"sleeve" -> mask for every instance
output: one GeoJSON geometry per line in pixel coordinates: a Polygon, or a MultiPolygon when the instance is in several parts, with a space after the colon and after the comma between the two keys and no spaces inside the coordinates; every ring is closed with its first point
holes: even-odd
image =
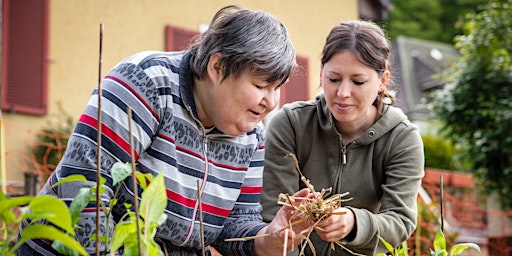
{"type": "Polygon", "coordinates": [[[261,212],[261,206],[259,202],[262,185],[263,160],[265,152],[264,142],[265,132],[263,126],[258,126],[257,131],[258,144],[254,153],[238,198],[233,209],[225,222],[223,230],[219,237],[213,245],[222,255],[254,255],[254,240],[230,242],[223,241],[228,238],[238,238],[254,236],[267,224],[262,221],[261,212]]]}
{"type": "Polygon", "coordinates": [[[379,246],[379,251],[386,251],[379,241],[379,236],[395,247],[410,237],[416,228],[417,220],[417,198],[421,185],[421,181],[424,174],[424,161],[423,144],[420,135],[414,126],[410,124],[404,129],[400,130],[389,146],[390,150],[389,160],[385,163],[384,170],[386,178],[382,188],[383,193],[382,197],[380,210],[375,214],[365,209],[351,208],[355,215],[357,230],[355,238],[346,244],[356,248],[366,248],[372,251],[379,246]]]}
{"type": "Polygon", "coordinates": [[[263,188],[261,196],[261,203],[263,208],[262,213],[264,222],[271,222],[277,212],[282,207],[276,203],[280,193],[285,193],[292,195],[299,190],[300,177],[296,169],[295,163],[289,154],[297,155],[296,136],[296,132],[291,118],[292,112],[286,106],[277,112],[268,125],[265,147],[266,151],[265,156],[265,161],[263,175],[263,188]]]}
{"type": "MultiPolygon", "coordinates": [[[[45,187],[47,193],[52,193],[62,199],[69,205],[75,196],[82,187],[94,185],[96,181],[97,159],[98,108],[101,107],[101,174],[106,180],[106,190],[101,196],[101,203],[108,208],[116,189],[112,184],[110,169],[115,162],[130,162],[130,122],[134,144],[135,161],[150,144],[152,139],[156,133],[160,122],[160,106],[158,89],[151,79],[140,66],[132,63],[122,62],[109,73],[102,81],[101,106],[98,105],[98,87],[94,90],[83,113],[80,117],[69,140],[68,146],[58,168],[54,173],[45,187]],[[72,174],[84,175],[89,182],[89,184],[79,182],[65,183],[55,188],[50,187],[52,183],[72,174]],[[132,110],[132,118],[128,121],[127,107],[132,110]]],[[[89,253],[95,253],[95,242],[90,239],[96,235],[96,202],[92,200],[80,214],[81,220],[78,224],[80,228],[76,230],[79,240],[89,253]]],[[[111,213],[107,218],[105,212],[101,211],[100,236],[106,235],[107,225],[111,235],[114,223],[111,213]]],[[[99,247],[103,250],[105,246],[103,244],[99,247]]],[[[120,200],[117,204],[124,204],[120,200]]]]}

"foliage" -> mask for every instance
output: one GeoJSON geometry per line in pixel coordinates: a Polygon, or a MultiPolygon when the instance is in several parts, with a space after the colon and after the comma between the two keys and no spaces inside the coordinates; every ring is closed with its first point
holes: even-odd
{"type": "MultiPolygon", "coordinates": [[[[421,39],[442,42],[452,44],[455,36],[462,34],[462,29],[461,25],[463,18],[467,13],[476,11],[478,6],[488,3],[488,0],[424,0],[420,1],[400,0],[392,0],[393,8],[389,13],[387,30],[392,41],[398,36],[402,35],[421,39]]],[[[499,0],[506,3],[509,0],[499,0]]]]}
{"type": "Polygon", "coordinates": [[[158,226],[162,225],[165,221],[167,216],[164,212],[167,202],[164,180],[161,173],[154,178],[141,195],[140,210],[140,215],[141,219],[137,220],[135,213],[129,211],[116,226],[110,250],[114,252],[124,244],[124,255],[130,256],[147,255],[163,255],[160,246],[154,240],[158,226]],[[139,221],[141,232],[141,244],[142,252],[139,253],[138,246],[137,221],[139,221]]]}
{"type": "MultiPolygon", "coordinates": [[[[141,182],[141,186],[143,190],[140,205],[140,219],[136,219],[136,214],[130,210],[132,206],[126,205],[128,212],[116,226],[111,241],[108,233],[99,239],[109,245],[109,252],[116,252],[120,247],[124,246],[124,255],[128,256],[151,255],[163,255],[160,246],[153,240],[156,233],[156,228],[162,224],[166,218],[164,212],[166,205],[166,199],[165,187],[162,174],[154,178],[149,174],[144,174],[136,172],[137,177],[141,182]],[[139,236],[141,239],[141,247],[143,251],[139,253],[138,246],[139,236]],[[137,221],[139,222],[140,230],[141,233],[137,233],[137,221]],[[142,181],[147,181],[151,182],[149,185],[142,181]]],[[[76,226],[79,220],[79,214],[90,201],[95,199],[96,186],[82,188],[75,197],[70,207],[73,218],[73,224],[76,226]]],[[[131,175],[131,164],[118,163],[113,164],[111,171],[114,186],[122,182],[131,175]]],[[[71,249],[57,241],[52,245],[59,253],[67,255],[76,255],[71,249]]],[[[86,178],[81,175],[70,175],[56,183],[54,186],[67,182],[72,182],[76,181],[87,182],[86,178]]],[[[114,197],[109,204],[112,207],[117,203],[116,198],[120,186],[116,186],[119,188],[115,191],[114,197]]],[[[101,194],[105,189],[104,183],[107,181],[102,177],[99,183],[101,194]]],[[[110,214],[109,208],[104,207],[106,214],[110,214]]]]}
{"type": "MultiPolygon", "coordinates": [[[[13,198],[8,198],[0,191],[0,230],[2,234],[0,242],[0,255],[15,256],[17,248],[27,241],[33,239],[42,238],[54,241],[51,246],[62,255],[89,255],[75,237],[75,231],[80,220],[79,214],[91,200],[96,200],[95,192],[96,186],[100,186],[100,193],[104,193],[106,180],[102,177],[98,185],[81,188],[68,208],[64,202],[58,198],[46,195],[36,196],[25,196],[13,198]],[[29,221],[29,225],[23,229],[17,242],[13,243],[17,234],[16,230],[23,221],[29,221]],[[20,213],[16,214],[18,208],[20,213]]],[[[143,191],[140,204],[140,219],[136,219],[136,214],[130,210],[132,205],[127,205],[128,213],[115,228],[113,237],[109,242],[108,233],[104,237],[100,237],[99,241],[104,241],[114,253],[124,245],[124,255],[130,256],[149,255],[163,255],[160,247],[154,240],[157,227],[164,223],[167,216],[164,212],[167,198],[162,173],[154,178],[149,174],[136,173],[137,179],[141,181],[143,191]],[[141,240],[141,247],[143,251],[139,253],[138,246],[139,236],[141,240]],[[137,233],[137,220],[140,225],[140,233],[137,233]]],[[[131,164],[115,163],[111,170],[113,185],[119,184],[131,175],[131,164]]],[[[57,186],[64,183],[73,182],[88,182],[84,175],[70,175],[56,183],[52,186],[57,186]]],[[[116,204],[117,189],[114,196],[110,203],[111,207],[116,204]]],[[[110,214],[109,208],[104,207],[106,214],[110,214]]]]}
{"type": "Polygon", "coordinates": [[[74,235],[74,228],[71,216],[66,205],[60,199],[50,196],[41,196],[37,197],[27,196],[8,198],[0,190],[0,229],[2,232],[2,239],[0,242],[0,254],[7,256],[14,256],[18,247],[28,240],[41,238],[60,241],[62,244],[71,249],[78,255],[89,255],[81,245],[75,240],[69,237],[74,235]],[[28,226],[24,228],[19,239],[14,243],[17,232],[17,227],[24,221],[29,221],[28,226]],[[50,224],[42,224],[36,221],[45,221],[50,224]],[[19,210],[19,214],[15,213],[19,210]]]}
{"type": "Polygon", "coordinates": [[[456,244],[449,250],[449,254],[448,254],[446,241],[442,230],[439,228],[436,233],[436,234],[433,245],[435,249],[431,251],[431,255],[434,256],[453,256],[461,254],[464,251],[469,248],[473,249],[479,252],[480,252],[480,247],[477,245],[473,243],[462,243],[456,244]]]}
{"type": "Polygon", "coordinates": [[[39,173],[41,177],[41,182],[45,182],[47,177],[54,171],[58,163],[62,157],[65,151],[69,137],[72,132],[74,121],[70,114],[68,114],[59,104],[59,113],[49,120],[47,126],[35,135],[35,144],[29,146],[29,155],[31,156],[28,161],[30,166],[28,172],[32,172],[39,173]]]}
{"type": "Polygon", "coordinates": [[[390,36],[390,39],[394,40],[397,36],[402,35],[428,40],[437,40],[444,29],[440,21],[442,13],[441,4],[439,0],[425,0],[421,1],[399,0],[393,0],[393,8],[389,13],[387,30],[390,36]]]}
{"type": "MultiPolygon", "coordinates": [[[[470,248],[480,252],[480,248],[477,244],[471,243],[460,243],[456,244],[448,251],[446,241],[443,233],[440,227],[436,233],[433,243],[434,250],[430,249],[431,256],[453,256],[458,255],[465,251],[466,249],[470,248]]],[[[391,255],[396,256],[408,256],[408,248],[404,247],[397,249],[393,248],[393,246],[380,237],[380,240],[385,246],[391,255]]],[[[384,256],[387,254],[380,253],[376,256],[384,256]]]]}
{"type": "Polygon", "coordinates": [[[504,208],[512,208],[512,186],[512,129],[512,102],[510,98],[512,94],[512,15],[512,8],[510,4],[489,3],[478,13],[474,13],[467,16],[467,21],[464,26],[465,34],[456,38],[456,46],[460,51],[462,55],[451,67],[444,72],[443,78],[448,86],[436,93],[432,106],[433,113],[443,122],[442,131],[453,141],[459,142],[471,164],[471,170],[475,176],[482,184],[485,193],[497,192],[501,197],[504,208]]]}
{"type": "Polygon", "coordinates": [[[422,135],[423,144],[424,144],[425,163],[425,167],[437,168],[447,170],[457,170],[455,155],[455,148],[453,144],[448,140],[444,139],[439,136],[431,135],[422,135]]]}

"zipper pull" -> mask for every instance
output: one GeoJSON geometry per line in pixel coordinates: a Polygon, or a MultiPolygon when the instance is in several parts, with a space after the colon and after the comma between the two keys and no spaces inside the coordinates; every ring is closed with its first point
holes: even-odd
{"type": "Polygon", "coordinates": [[[341,151],[342,151],[342,163],[343,165],[346,164],[347,160],[346,149],[346,147],[343,147],[341,151]]]}

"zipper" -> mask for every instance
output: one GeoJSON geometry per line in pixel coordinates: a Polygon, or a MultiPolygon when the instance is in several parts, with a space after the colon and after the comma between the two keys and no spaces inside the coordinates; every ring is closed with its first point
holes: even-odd
{"type": "Polygon", "coordinates": [[[347,162],[346,148],[344,145],[341,150],[342,154],[342,163],[344,166],[347,162]]]}

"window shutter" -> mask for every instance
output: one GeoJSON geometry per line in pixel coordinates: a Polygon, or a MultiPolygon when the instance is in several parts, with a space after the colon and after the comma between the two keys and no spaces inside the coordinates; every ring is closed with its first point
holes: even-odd
{"type": "Polygon", "coordinates": [[[281,94],[280,105],[282,105],[296,101],[309,100],[309,70],[308,59],[305,57],[297,56],[296,60],[299,67],[298,71],[290,76],[289,82],[283,86],[281,90],[281,94]]]}
{"type": "Polygon", "coordinates": [[[165,28],[165,51],[180,51],[186,49],[191,42],[193,37],[199,34],[199,32],[194,31],[176,27],[168,24],[165,28]]]}
{"type": "Polygon", "coordinates": [[[2,92],[1,90],[2,109],[7,111],[39,115],[45,115],[47,112],[47,61],[48,13],[48,0],[4,0],[2,10],[3,10],[2,53],[2,92]]]}

